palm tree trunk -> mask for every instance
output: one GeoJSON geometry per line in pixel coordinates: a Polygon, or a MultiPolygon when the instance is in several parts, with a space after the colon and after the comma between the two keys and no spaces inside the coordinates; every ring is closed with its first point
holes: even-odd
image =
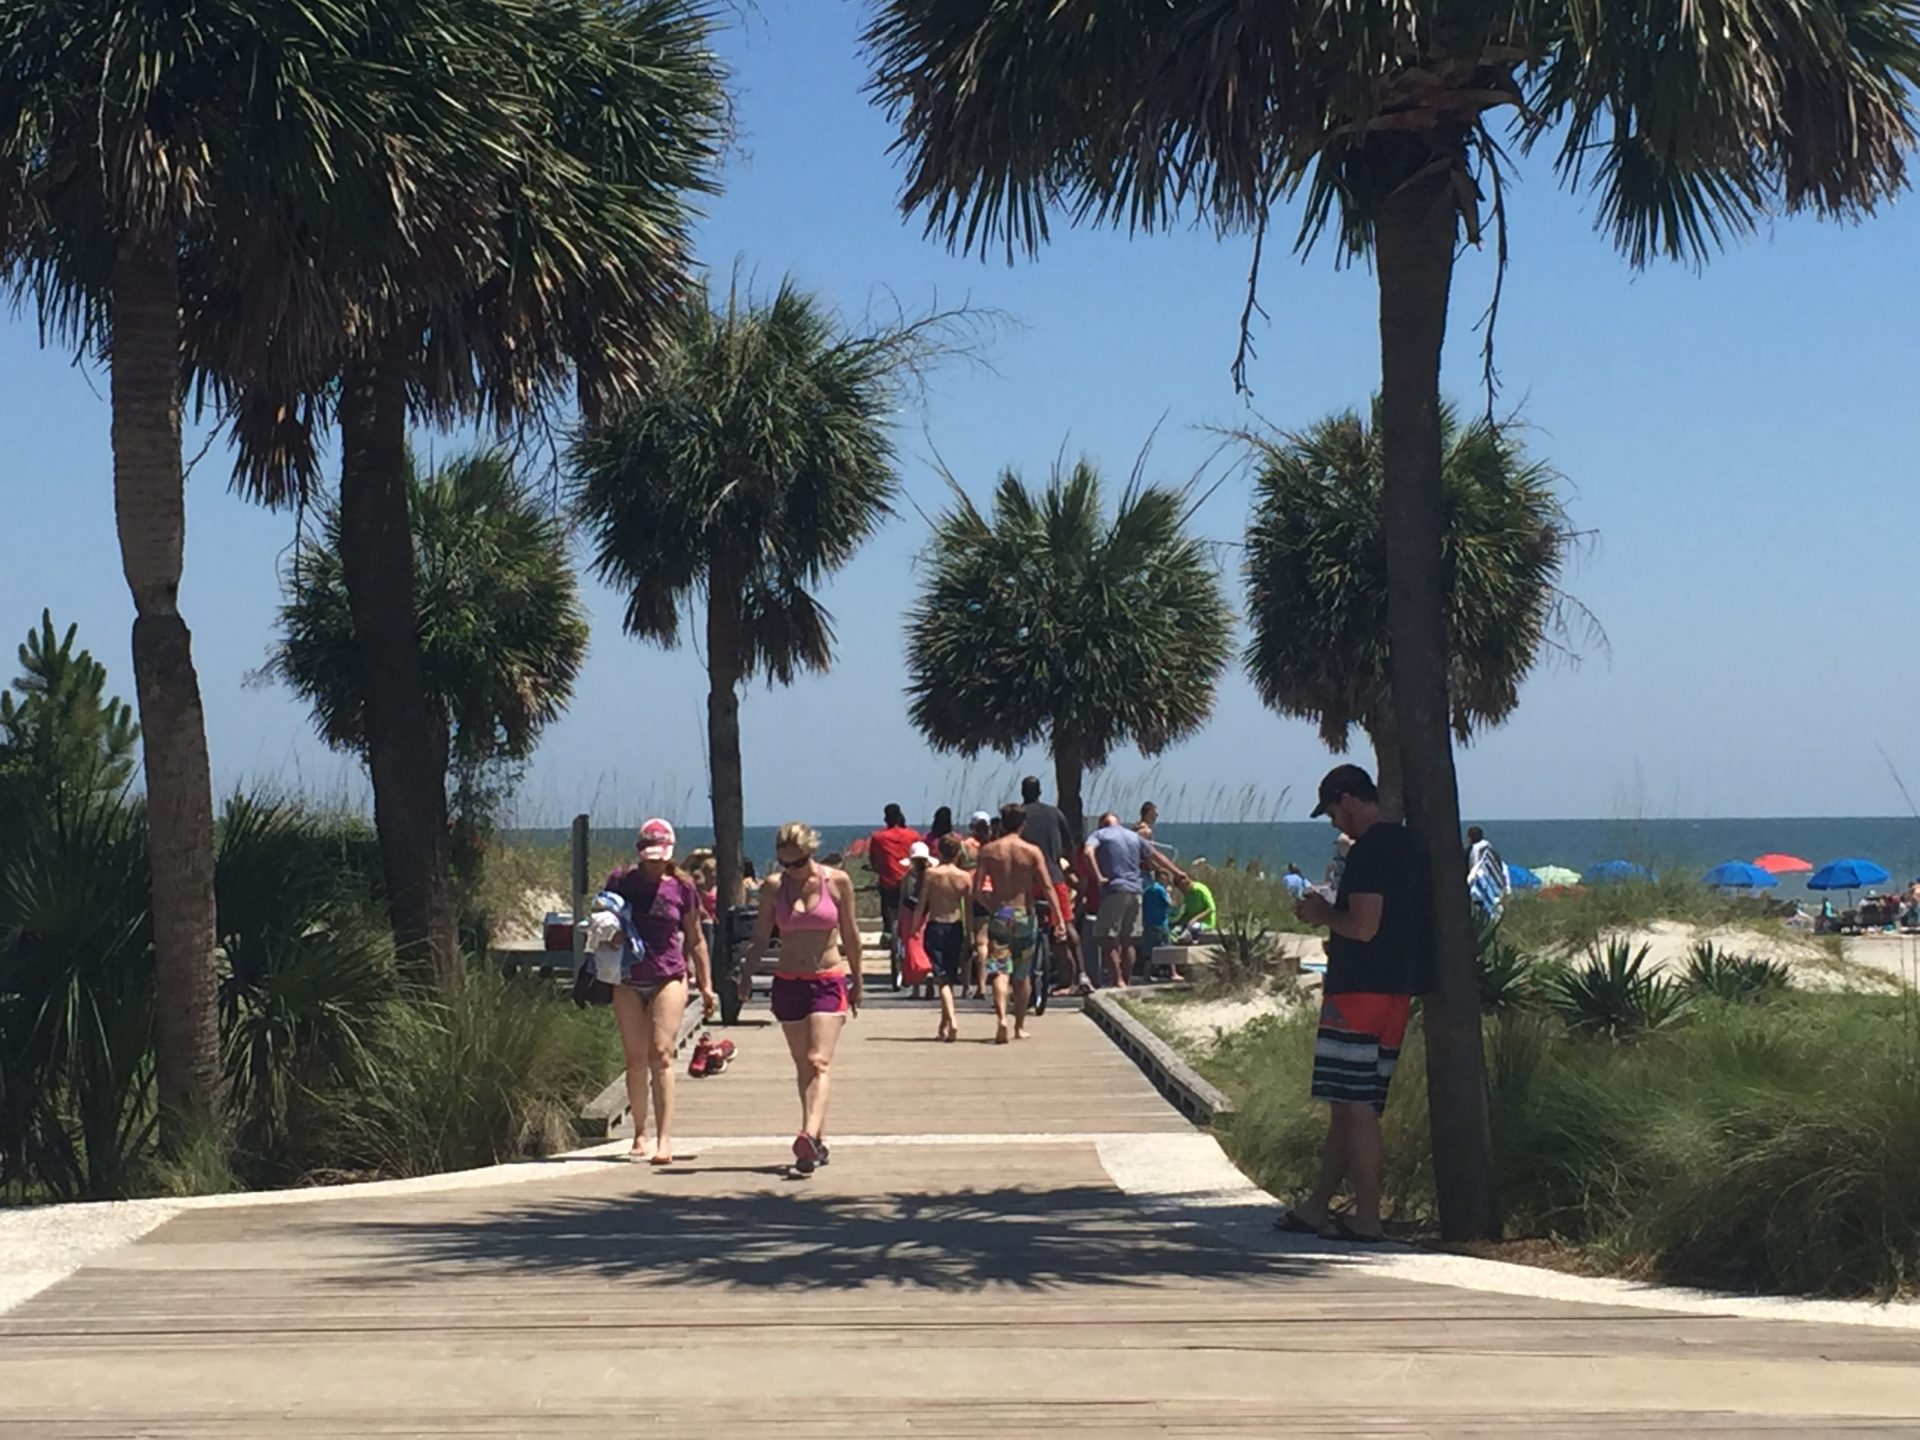
{"type": "Polygon", "coordinates": [[[723,918],[738,893],[744,842],[744,806],[739,711],[740,661],[742,624],[740,582],[731,567],[717,560],[710,564],[706,641],[710,687],[707,706],[709,759],[715,858],[722,924],[715,925],[722,945],[729,941],[723,918]]]}
{"type": "Polygon", "coordinates": [[[1382,811],[1388,820],[1399,821],[1405,818],[1403,766],[1397,726],[1390,711],[1369,718],[1364,726],[1375,754],[1375,779],[1382,811]]]}
{"type": "Polygon", "coordinates": [[[396,354],[354,367],[345,378],[340,409],[341,442],[340,554],[360,662],[364,731],[389,914],[401,954],[428,963],[444,989],[458,989],[464,978],[455,911],[449,887],[446,782],[448,756],[443,731],[426,697],[414,597],[406,438],[407,400],[404,372],[396,354]]]}
{"type": "Polygon", "coordinates": [[[1056,805],[1064,814],[1078,842],[1087,834],[1083,810],[1083,785],[1084,767],[1083,752],[1072,741],[1063,741],[1056,734],[1053,751],[1056,785],[1056,805]]]}
{"type": "Polygon", "coordinates": [[[1424,1009],[1436,1193],[1443,1236],[1451,1240],[1497,1236],[1498,1225],[1480,1013],[1450,726],[1442,517],[1442,446],[1439,407],[1439,370],[1456,244],[1457,214],[1448,175],[1421,158],[1419,171],[1384,201],[1374,226],[1382,351],[1382,417],[1391,687],[1409,822],[1428,847],[1432,867],[1434,985],[1424,1009]]]}
{"type": "Polygon", "coordinates": [[[219,1045],[216,1004],[213,804],[204,714],[187,625],[177,608],[186,529],[179,398],[181,348],[177,256],[172,244],[127,244],[116,255],[112,284],[111,421],[116,519],[125,574],[136,608],[132,644],[151,841],[151,908],[156,990],[154,1037],[162,1148],[176,1154],[218,1117],[219,1045]]]}

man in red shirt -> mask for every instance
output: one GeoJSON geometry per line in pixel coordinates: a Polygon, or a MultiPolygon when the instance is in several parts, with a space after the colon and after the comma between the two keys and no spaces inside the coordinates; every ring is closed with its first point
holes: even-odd
{"type": "Polygon", "coordinates": [[[885,827],[870,835],[867,866],[878,878],[881,907],[882,929],[890,944],[896,930],[901,901],[901,889],[909,853],[913,845],[924,840],[920,832],[906,826],[904,813],[900,805],[889,803],[884,810],[885,827]]]}

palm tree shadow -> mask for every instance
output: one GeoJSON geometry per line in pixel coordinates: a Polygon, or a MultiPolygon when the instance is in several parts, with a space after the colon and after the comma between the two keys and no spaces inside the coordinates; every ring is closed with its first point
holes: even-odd
{"type": "Polygon", "coordinates": [[[555,1199],[443,1220],[334,1222],[391,1251],[394,1262],[344,1276],[334,1283],[364,1288],[417,1284],[423,1268],[492,1275],[584,1276],[730,1288],[848,1291],[877,1284],[966,1293],[988,1285],[1040,1292],[1074,1286],[1145,1288],[1169,1279],[1272,1283],[1324,1272],[1324,1259],[1306,1253],[1249,1248],[1208,1226],[1182,1222],[1136,1207],[1105,1185],[855,1195],[784,1185],[750,1194],[631,1194],[555,1199]]]}

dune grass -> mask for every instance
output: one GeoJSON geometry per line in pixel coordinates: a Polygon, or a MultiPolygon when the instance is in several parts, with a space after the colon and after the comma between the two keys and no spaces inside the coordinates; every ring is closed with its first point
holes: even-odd
{"type": "MultiPolygon", "coordinates": [[[[1792,993],[1752,1005],[1701,998],[1686,1023],[1620,1042],[1571,1034],[1553,1016],[1522,1008],[1487,1020],[1488,1062],[1499,1190],[1509,1237],[1556,1239],[1602,1270],[1640,1278],[1748,1291],[1883,1296],[1914,1293],[1920,1285],[1920,1017],[1912,998],[1792,993]]],[[[1196,1058],[1203,1073],[1234,1096],[1238,1109],[1221,1136],[1233,1158],[1256,1182],[1282,1196],[1299,1192],[1311,1177],[1324,1131],[1324,1110],[1306,1098],[1315,1018],[1305,1010],[1257,1022],[1196,1058]]],[[[1424,1228],[1433,1222],[1423,1050],[1415,1022],[1385,1119],[1389,1152],[1386,1200],[1395,1220],[1424,1228]]]]}
{"type": "Polygon", "coordinates": [[[1717,893],[1688,876],[1663,874],[1656,881],[1582,886],[1545,891],[1519,891],[1510,898],[1501,921],[1501,933],[1508,942],[1533,953],[1562,955],[1584,950],[1611,933],[1645,929],[1665,920],[1701,930],[1730,927],[1799,940],[1811,939],[1801,932],[1788,932],[1769,901],[1717,893]]]}

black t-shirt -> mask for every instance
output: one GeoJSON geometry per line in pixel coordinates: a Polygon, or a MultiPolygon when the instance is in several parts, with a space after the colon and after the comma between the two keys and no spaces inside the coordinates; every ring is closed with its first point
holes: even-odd
{"type": "Polygon", "coordinates": [[[1382,897],[1381,921],[1374,939],[1363,942],[1337,935],[1331,936],[1324,992],[1330,994],[1362,992],[1415,995],[1426,991],[1431,969],[1429,866],[1423,846],[1403,825],[1382,822],[1372,826],[1352,845],[1338,891],[1336,908],[1346,911],[1350,894],[1376,894],[1382,897]]]}
{"type": "Polygon", "coordinates": [[[1045,854],[1052,869],[1051,878],[1057,883],[1064,879],[1063,858],[1076,847],[1076,842],[1063,812],[1056,807],[1042,802],[1032,802],[1024,806],[1026,818],[1020,834],[1045,854]]]}

